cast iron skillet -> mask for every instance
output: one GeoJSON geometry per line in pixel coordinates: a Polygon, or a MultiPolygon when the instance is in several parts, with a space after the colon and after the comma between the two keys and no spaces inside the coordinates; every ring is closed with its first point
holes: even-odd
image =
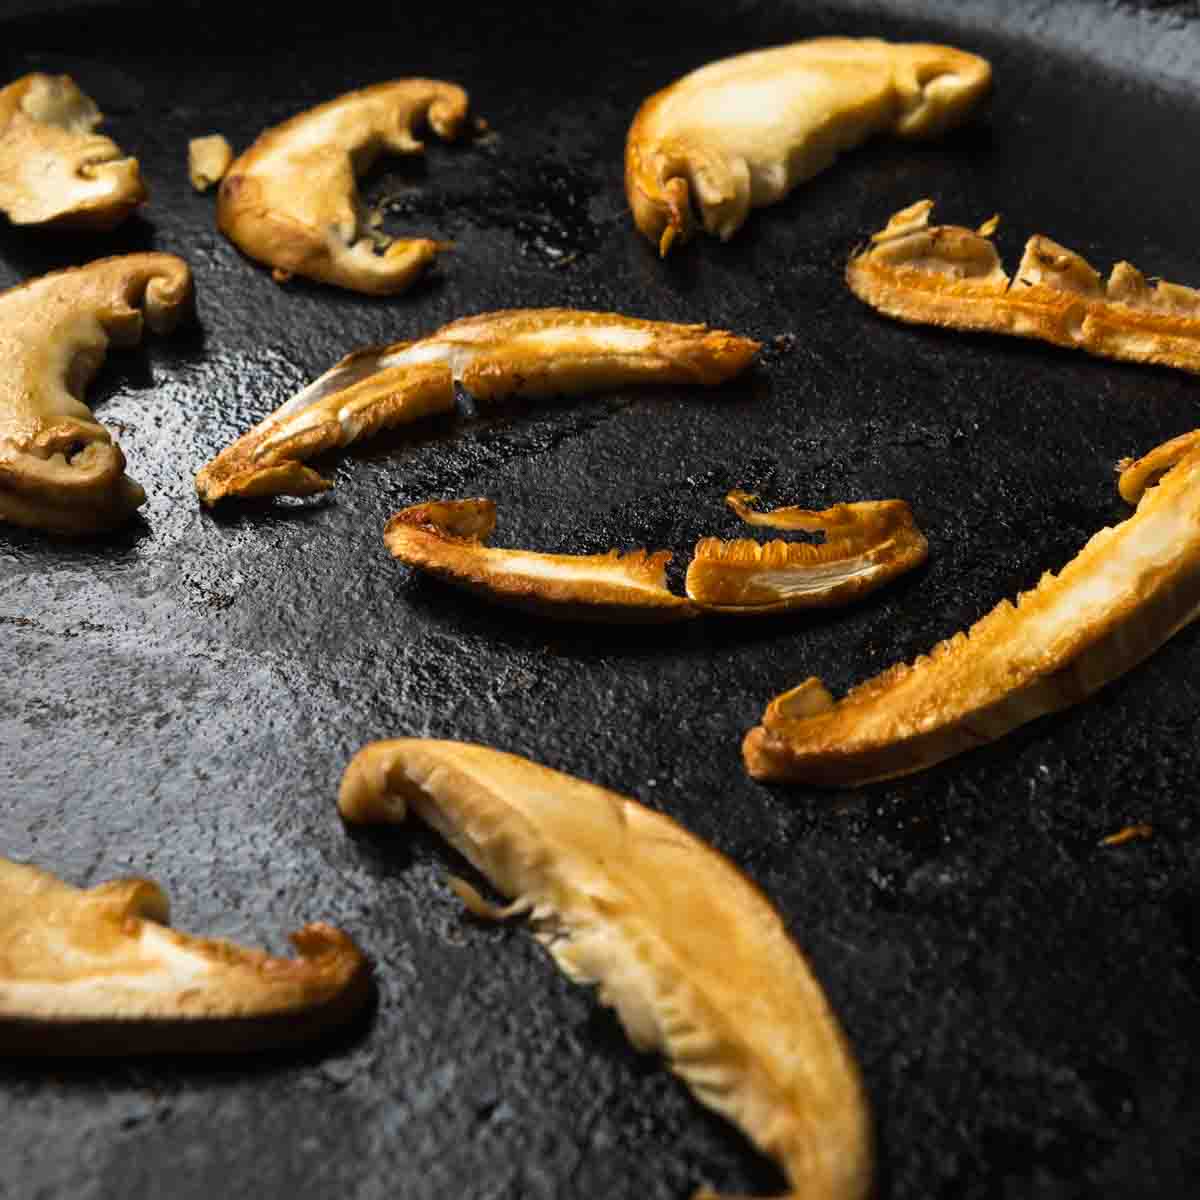
{"type": "Polygon", "coordinates": [[[753,785],[742,772],[738,741],[773,694],[815,672],[837,692],[952,633],[1066,561],[1101,526],[1124,518],[1111,465],[1200,423],[1196,379],[995,338],[944,335],[886,323],[849,296],[840,277],[849,250],[898,207],[929,194],[945,219],[974,224],[999,209],[1009,266],[1029,232],[1046,232],[1106,267],[1121,256],[1174,281],[1200,283],[1197,226],[1200,36],[1195,4],[829,4],[753,1],[736,5],[515,5],[413,12],[350,5],[316,18],[246,5],[176,9],[18,4],[0,24],[4,79],[35,69],[72,72],[111,116],[110,131],[140,157],[154,195],[143,215],[109,238],[67,239],[0,229],[0,285],[103,254],[152,247],[185,254],[198,278],[199,325],[111,359],[92,395],[151,497],[141,520],[114,538],[77,544],[0,531],[0,850],[83,884],[139,872],[167,885],[181,926],[282,949],[282,931],[321,917],[351,931],[375,962],[379,1004],[368,1023],[310,1054],[239,1060],[3,1064],[0,1196],[686,1197],[699,1184],[763,1195],[782,1185],[770,1167],[658,1066],[632,1053],[610,1014],[560,976],[524,932],[465,921],[443,878],[458,863],[422,830],[351,835],[333,810],[345,761],[366,740],[405,733],[479,740],[600,782],[662,809],[731,856],[779,905],[822,979],[860,1057],[878,1123],[881,1198],[1192,1196],[1200,1109],[1200,931],[1195,794],[1200,632],[1194,627],[1087,704],[915,778],[846,794],[753,785]],[[832,32],[953,41],[992,58],[998,87],[988,115],[941,145],[871,144],[751,223],[726,247],[704,239],[661,262],[631,228],[620,183],[624,133],[640,99],[693,66],[742,49],[832,32]],[[714,323],[767,341],[760,368],[719,394],[628,390],[577,401],[509,406],[376,441],[330,464],[337,488],[321,502],[200,512],[191,477],[211,454],[354,346],[415,335],[468,312],[547,303],[714,323]],[[686,552],[699,534],[734,532],[721,498],[733,485],[816,507],[854,498],[907,497],[933,544],[928,567],[855,608],[806,620],[700,622],[666,633],[545,626],[410,577],[385,554],[380,530],[392,511],[425,498],[486,495],[498,501],[503,544],[581,551],[643,544],[686,552]],[[185,140],[219,129],[241,148],[264,126],[352,86],[409,73],[461,81],[497,136],[377,172],[369,187],[393,200],[392,228],[454,239],[458,248],[423,286],[392,302],[272,280],[216,234],[211,204],[186,184],[185,140]],[[1112,850],[1098,840],[1133,820],[1152,823],[1153,839],[1112,850]]]}

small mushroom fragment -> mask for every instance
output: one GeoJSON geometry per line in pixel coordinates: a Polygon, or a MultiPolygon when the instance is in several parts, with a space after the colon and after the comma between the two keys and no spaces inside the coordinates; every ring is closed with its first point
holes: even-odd
{"type": "Polygon", "coordinates": [[[1058,575],[1047,572],[1034,589],[999,605],[964,634],[960,632],[911,664],[894,666],[836,701],[815,676],[771,702],[760,725],[748,733],[742,748],[747,769],[757,779],[853,786],[912,773],[995,739],[1037,717],[1072,706],[1136,665],[1200,613],[1200,442],[1140,497],[1135,515],[1118,525],[1100,530],[1058,575]]]}
{"type": "Polygon", "coordinates": [[[1100,356],[1200,372],[1200,291],[1164,281],[1150,286],[1143,275],[1126,261],[1115,264],[1106,284],[1082,257],[1039,234],[1029,239],[1015,277],[1009,280],[990,237],[999,222],[994,217],[977,230],[929,224],[933,201],[926,198],[895,214],[884,230],[873,235],[869,247],[851,258],[846,271],[847,284],[857,297],[884,314],[910,323],[1006,334],[1040,340],[1100,356]]]}
{"type": "Polygon", "coordinates": [[[390,295],[406,290],[424,270],[443,246],[427,238],[391,240],[375,228],[358,192],[355,177],[370,168],[380,153],[419,154],[424,146],[413,134],[423,122],[444,139],[456,139],[464,125],[469,103],[467,94],[455,84],[420,78],[394,80],[347,93],[266,130],[229,168],[218,191],[217,222],[222,232],[248,256],[274,268],[275,278],[282,283],[295,274],[367,294],[390,295]]]}
{"type": "Polygon", "coordinates": [[[70,77],[32,73],[0,89],[0,208],[13,224],[109,231],[119,224],[148,197],[136,159],[125,155],[112,140],[94,132],[104,118],[94,102],[84,94],[70,77]]]}
{"type": "Polygon", "coordinates": [[[631,623],[671,621],[698,615],[691,603],[667,590],[666,567],[672,555],[667,550],[649,554],[644,548],[621,554],[614,550],[600,555],[558,555],[489,547],[485,544],[495,527],[495,504],[487,498],[417,504],[394,515],[385,526],[384,540],[391,554],[402,562],[501,603],[557,619],[631,623]]]}
{"type": "Polygon", "coordinates": [[[675,239],[689,237],[695,223],[690,204],[696,203],[705,231],[726,241],[743,225],[751,208],[772,204],[829,166],[840,153],[883,131],[914,139],[936,137],[964,120],[990,88],[991,68],[986,60],[946,45],[892,44],[876,39],[819,38],[718,60],[688,74],[644,101],[628,133],[625,162],[625,189],[637,227],[665,256],[675,239]]]}
{"type": "Polygon", "coordinates": [[[142,488],[125,475],[125,460],[118,446],[79,397],[103,362],[108,345],[131,346],[140,340],[144,324],[159,333],[171,331],[191,305],[192,279],[187,263],[172,254],[143,253],[111,258],[37,278],[0,294],[0,357],[6,368],[0,378],[0,520],[60,533],[81,534],[112,528],[128,519],[146,498],[142,488]]]}
{"type": "Polygon", "coordinates": [[[871,1121],[853,1053],[817,981],[768,900],[733,864],[673,821],[623,796],[509,754],[467,743],[401,739],[370,744],[353,757],[340,783],[339,810],[353,823],[402,822],[409,806],[513,902],[498,910],[460,880],[454,889],[476,915],[495,917],[529,913],[535,935],[572,982],[598,985],[600,1002],[613,1007],[632,1044],[640,1051],[660,1050],[700,1102],[732,1121],[783,1168],[796,1199],[859,1200],[869,1193],[872,1171],[871,1121]]]}
{"type": "Polygon", "coordinates": [[[194,937],[169,928],[168,898],[158,885],[146,879],[116,880],[82,891],[43,870],[0,858],[0,1053],[20,1055],[96,1055],[251,1051],[308,1040],[356,1015],[370,996],[366,961],[349,937],[326,923],[309,924],[290,937],[300,957],[287,960],[225,941],[194,937]]]}
{"type": "Polygon", "coordinates": [[[823,543],[772,541],[765,545],[748,538],[728,542],[709,537],[698,542],[686,578],[687,595],[696,605],[712,611],[747,614],[839,606],[872,592],[888,581],[926,561],[929,545],[915,524],[908,504],[898,499],[838,504],[822,512],[789,507],[759,514],[747,506],[755,497],[743,491],[730,492],[726,502],[748,523],[825,534],[823,543]]]}
{"type": "Polygon", "coordinates": [[[196,475],[200,498],[210,506],[226,496],[308,495],[331,486],[301,462],[321,452],[342,446],[379,429],[454,408],[453,382],[457,380],[478,400],[495,400],[512,395],[545,396],[648,382],[717,385],[745,369],[760,346],[757,342],[705,326],[646,321],[615,314],[559,309],[519,309],[486,313],[456,321],[419,340],[366,348],[348,356],[216,457],[196,475]]]}
{"type": "Polygon", "coordinates": [[[222,179],[228,170],[234,158],[232,147],[224,135],[214,134],[189,140],[188,146],[189,178],[195,190],[204,192],[222,179]]]}

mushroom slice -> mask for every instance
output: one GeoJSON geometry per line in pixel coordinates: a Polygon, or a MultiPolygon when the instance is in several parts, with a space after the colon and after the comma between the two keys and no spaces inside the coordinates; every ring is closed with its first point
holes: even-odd
{"type": "Polygon", "coordinates": [[[839,504],[821,512],[790,507],[760,514],[747,507],[755,496],[736,490],[726,500],[746,523],[825,534],[823,543],[771,541],[765,545],[747,538],[727,542],[711,537],[698,542],[686,577],[687,596],[701,608],[730,613],[766,613],[790,609],[840,606],[869,593],[896,576],[921,564],[928,556],[928,543],[915,524],[909,505],[900,499],[839,504]]]}
{"type": "Polygon", "coordinates": [[[991,68],[986,60],[946,45],[892,44],[876,39],[820,38],[721,59],[692,72],[643,102],[628,133],[625,162],[625,188],[637,227],[665,255],[676,238],[688,237],[693,227],[692,202],[698,206],[704,229],[726,241],[744,224],[750,209],[778,202],[796,185],[826,169],[842,151],[856,147],[874,133],[890,132],[906,138],[933,138],[964,120],[990,88],[991,68]]]}
{"type": "Polygon", "coordinates": [[[370,168],[380,153],[419,154],[424,146],[413,134],[423,122],[444,139],[455,139],[463,128],[469,103],[467,94],[455,84],[420,78],[394,80],[347,93],[267,130],[231,165],[220,186],[217,209],[218,228],[248,256],[274,268],[274,276],[281,283],[295,274],[367,294],[386,295],[403,291],[418,277],[443,246],[426,238],[391,240],[372,226],[369,214],[358,193],[355,177],[370,168]]]}
{"type": "Polygon", "coordinates": [[[143,253],[111,258],[38,278],[0,294],[0,357],[7,367],[0,379],[0,519],[54,532],[82,534],[110,528],[128,519],[145,500],[144,490],[125,475],[125,460],[118,446],[79,398],[103,361],[110,341],[122,347],[138,343],[145,323],[156,332],[169,332],[191,306],[192,280],[188,265],[174,255],[143,253]]]}
{"type": "Polygon", "coordinates": [[[742,747],[747,768],[755,778],[851,786],[908,774],[995,739],[1029,721],[1076,704],[1144,659],[1200,613],[1200,447],[1198,443],[1142,495],[1134,515],[1119,525],[1100,530],[1057,576],[1048,572],[1034,589],[1019,596],[1015,605],[1005,600],[966,633],[958,633],[909,665],[900,664],[856,688],[836,704],[820,680],[812,677],[770,703],[760,726],[749,732],[742,747]]]}
{"type": "Polygon", "coordinates": [[[105,232],[117,226],[148,197],[136,159],[125,155],[112,140],[94,132],[104,118],[94,102],[80,90],[70,77],[36,73],[24,76],[0,90],[0,208],[15,225],[47,225],[105,232]]]}
{"type": "Polygon", "coordinates": [[[227,172],[234,158],[232,147],[221,133],[190,139],[188,146],[189,178],[196,191],[203,192],[221,180],[227,172]]]}
{"type": "Polygon", "coordinates": [[[402,822],[409,806],[513,902],[497,911],[461,882],[455,889],[479,915],[530,914],[535,935],[572,982],[599,985],[599,1000],[613,1008],[637,1050],[659,1050],[700,1101],[742,1128],[760,1149],[781,1164],[795,1197],[858,1200],[869,1193],[872,1169],[871,1123],[859,1073],[843,1032],[810,968],[768,900],[733,864],[673,821],[625,797],[509,754],[472,744],[414,739],[370,743],[353,758],[342,779],[338,804],[344,819],[355,823],[402,822]]]}
{"type": "Polygon", "coordinates": [[[846,271],[847,284],[857,297],[884,314],[911,323],[1007,334],[1041,340],[1100,356],[1200,372],[1200,291],[1162,281],[1150,287],[1142,273],[1125,261],[1115,264],[1107,282],[1080,256],[1039,234],[1029,239],[1014,279],[1008,278],[990,236],[998,223],[994,217],[975,232],[962,227],[930,225],[933,201],[924,199],[894,215],[885,229],[873,236],[871,245],[851,258],[846,271]]]}
{"type": "Polygon", "coordinates": [[[706,326],[647,321],[615,314],[559,309],[521,309],[486,313],[456,321],[419,340],[367,348],[347,357],[224,451],[197,474],[197,490],[204,503],[213,504],[226,496],[307,495],[331,486],[300,461],[381,428],[454,408],[453,381],[457,380],[478,400],[494,400],[511,395],[542,396],[648,382],[717,385],[746,368],[760,343],[706,326]]]}
{"type": "Polygon", "coordinates": [[[489,547],[485,544],[495,527],[495,504],[487,498],[417,504],[394,515],[385,526],[384,541],[393,556],[408,565],[483,595],[493,601],[559,619],[631,623],[668,621],[697,615],[689,601],[668,591],[665,571],[672,554],[666,551],[651,553],[641,549],[621,554],[614,550],[600,555],[558,555],[489,547]]]}
{"type": "Polygon", "coordinates": [[[157,884],[141,878],[112,881],[87,890],[76,889],[41,869],[0,859],[0,1052],[7,1054],[102,1055],[159,1052],[223,1052],[255,1050],[305,1040],[352,1017],[370,996],[366,960],[348,936],[324,923],[309,924],[290,937],[300,957],[287,960],[225,941],[194,937],[169,928],[168,898],[157,884]]]}

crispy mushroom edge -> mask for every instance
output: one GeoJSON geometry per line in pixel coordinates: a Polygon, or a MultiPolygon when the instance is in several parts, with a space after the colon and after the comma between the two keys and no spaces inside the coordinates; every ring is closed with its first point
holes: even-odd
{"type": "Polygon", "coordinates": [[[783,1168],[796,1199],[861,1200],[871,1192],[873,1139],[869,1109],[853,1053],[824,993],[769,900],[732,863],[673,821],[625,797],[510,754],[466,743],[400,739],[370,744],[356,754],[344,772],[338,802],[343,819],[353,823],[402,822],[409,807],[479,870],[512,903],[498,910],[461,880],[454,888],[474,914],[493,917],[529,913],[537,937],[571,981],[597,985],[600,1002],[612,1007],[636,1049],[661,1051],[699,1101],[732,1121],[783,1168]]]}
{"type": "Polygon", "coordinates": [[[85,535],[109,530],[127,521],[146,498],[141,487],[126,476],[123,452],[80,398],[104,359],[109,345],[137,345],[146,324],[156,333],[168,333],[193,310],[193,284],[190,270],[182,258],[162,253],[142,253],[110,258],[36,278],[0,294],[0,350],[7,368],[0,380],[0,520],[64,535],[85,535]]]}
{"type": "Polygon", "coordinates": [[[149,198],[136,158],[124,154],[112,139],[93,132],[104,118],[92,99],[83,93],[70,77],[31,73],[0,89],[0,208],[16,226],[38,225],[54,229],[110,232],[149,198]]]}
{"type": "Polygon", "coordinates": [[[195,937],[169,928],[168,900],[159,885],[144,879],[114,880],[86,890],[75,888],[40,868],[0,859],[0,1054],[16,1056],[95,1056],[250,1052],[309,1042],[360,1014],[373,994],[367,961],[349,936],[323,922],[311,923],[289,936],[298,956],[285,959],[223,940],[195,937]]]}
{"type": "Polygon", "coordinates": [[[245,255],[272,268],[279,283],[297,275],[369,295],[394,295],[408,289],[446,245],[428,238],[389,239],[375,227],[357,189],[356,175],[368,169],[380,153],[419,154],[424,149],[414,132],[424,123],[446,141],[456,139],[465,127],[469,103],[467,93],[457,85],[437,80],[415,78],[387,81],[344,94],[268,129],[229,166],[218,188],[217,226],[245,255]]]}

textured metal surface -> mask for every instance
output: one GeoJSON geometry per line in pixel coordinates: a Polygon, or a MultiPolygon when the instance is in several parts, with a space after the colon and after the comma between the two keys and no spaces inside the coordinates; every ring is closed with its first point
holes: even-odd
{"type": "Polygon", "coordinates": [[[1195,810],[1200,629],[1185,630],[1150,661],[1085,705],[913,779],[845,795],[755,786],[742,774],[738,741],[772,695],[814,672],[839,690],[935,643],[1069,559],[1095,529],[1124,517],[1111,464],[1197,425],[1197,380],[1011,341],[910,330],[874,317],[840,282],[848,250],[901,205],[930,194],[947,221],[977,222],[999,208],[1010,267],[1027,233],[1044,231],[1106,267],[1119,257],[1178,282],[1200,283],[1195,197],[1200,193],[1200,104],[1182,85],[1200,69],[1195,5],[993,4],[795,5],[774,1],[727,6],[512,6],[390,15],[371,6],[279,23],[254,6],[195,9],[193,24],[159,10],[19,6],[0,25],[3,78],[33,69],[70,70],[111,117],[110,132],[142,159],[153,202],[112,238],[66,240],[0,228],[0,285],[98,255],[147,246],[184,254],[197,272],[199,326],[113,356],[91,394],[151,497],[141,521],[114,539],[76,545],[0,530],[0,850],[84,885],[125,873],[151,874],[171,891],[179,925],[282,949],[282,931],[321,917],[347,928],[374,959],[380,999],[369,1025],[307,1056],[245,1061],[0,1065],[0,1197],[686,1197],[697,1184],[764,1194],[780,1185],[771,1168],[652,1061],[632,1054],[612,1017],[561,978],[524,932],[465,922],[443,882],[451,856],[427,833],[347,834],[333,809],[340,769],[363,741],[407,733],[480,740],[601,782],[662,809],[733,857],[781,907],[840,1013],[861,1060],[879,1125],[881,1198],[1192,1196],[1200,1163],[1200,891],[1195,810]],[[987,117],[940,146],[869,145],[752,222],[727,247],[705,239],[660,263],[630,226],[619,176],[624,133],[639,99],[696,64],[743,48],[827,32],[953,39],[992,58],[998,87],[987,117]],[[769,342],[754,375],[719,393],[644,391],[519,406],[376,441],[330,464],[337,488],[320,502],[201,513],[191,476],[211,454],[348,350],[497,306],[580,305],[717,324],[769,342]],[[735,529],[720,500],[732,485],[808,506],[883,495],[908,498],[933,547],[928,567],[854,609],[808,619],[708,622],[652,633],[542,626],[409,576],[386,556],[380,530],[397,507],[435,497],[489,495],[499,503],[501,543],[581,552],[642,543],[686,554],[695,536],[735,529]],[[391,228],[453,238],[458,249],[411,295],[382,303],[304,284],[281,288],[224,242],[186,178],[185,140],[219,129],[240,148],[263,126],[359,83],[411,73],[464,83],[496,137],[375,173],[371,194],[395,198],[391,228]],[[1154,824],[1153,840],[1102,850],[1098,839],[1134,819],[1154,824]]]}

